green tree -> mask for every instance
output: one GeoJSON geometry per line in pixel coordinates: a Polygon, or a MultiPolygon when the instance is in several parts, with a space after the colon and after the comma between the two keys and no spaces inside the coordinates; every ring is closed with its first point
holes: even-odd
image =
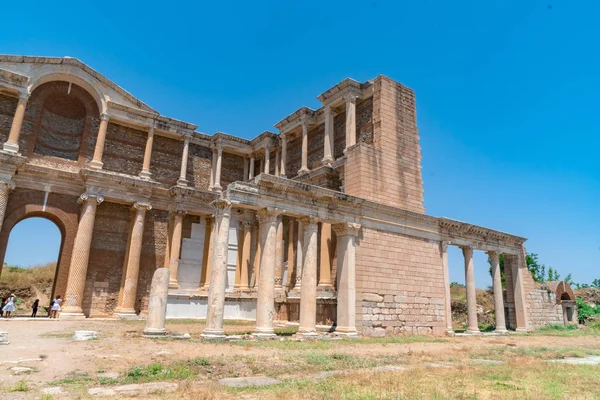
{"type": "MultiPolygon", "coordinates": [[[[546,281],[559,280],[561,275],[557,271],[551,267],[547,268],[545,265],[540,263],[539,260],[538,255],[534,253],[526,253],[526,260],[528,269],[531,273],[534,281],[541,283],[546,281]]],[[[502,284],[504,288],[506,285],[504,263],[504,259],[502,253],[499,256],[499,262],[501,273],[502,284]]],[[[491,262],[488,257],[488,263],[490,264],[489,273],[493,277],[492,273],[491,262]]],[[[600,285],[600,280],[598,280],[598,284],[600,285]]]]}

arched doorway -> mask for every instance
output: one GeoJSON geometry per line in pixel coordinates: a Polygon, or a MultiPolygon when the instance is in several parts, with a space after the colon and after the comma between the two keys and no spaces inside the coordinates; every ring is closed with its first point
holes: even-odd
{"type": "Polygon", "coordinates": [[[60,227],[49,218],[33,216],[23,219],[16,223],[10,231],[2,270],[0,274],[0,297],[6,297],[13,292],[17,298],[17,304],[16,315],[29,315],[31,311],[31,306],[35,299],[39,299],[39,307],[38,316],[45,316],[43,307],[47,307],[55,293],[58,279],[58,264],[60,260],[63,237],[60,227]]]}

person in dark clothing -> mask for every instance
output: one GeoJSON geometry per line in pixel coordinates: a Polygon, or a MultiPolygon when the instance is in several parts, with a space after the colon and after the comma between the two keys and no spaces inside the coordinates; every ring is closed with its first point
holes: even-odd
{"type": "Polygon", "coordinates": [[[32,313],[31,317],[34,318],[36,317],[39,305],[39,299],[36,299],[33,304],[32,307],[32,313]]]}
{"type": "Polygon", "coordinates": [[[0,317],[2,317],[4,313],[3,309],[6,304],[6,298],[2,298],[0,304],[0,317]]]}

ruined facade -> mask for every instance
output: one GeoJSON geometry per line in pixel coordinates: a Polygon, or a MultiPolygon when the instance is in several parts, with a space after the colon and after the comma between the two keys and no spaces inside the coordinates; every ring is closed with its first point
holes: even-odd
{"type": "Polygon", "coordinates": [[[279,133],[263,132],[251,141],[220,132],[210,135],[198,132],[196,125],[165,117],[86,65],[73,58],[0,56],[0,240],[0,253],[3,259],[11,228],[21,220],[35,215],[52,220],[63,234],[54,292],[66,297],[61,318],[106,317],[130,318],[146,314],[149,288],[153,272],[162,266],[170,269],[168,316],[207,318],[206,335],[223,335],[223,318],[255,318],[257,334],[272,335],[274,320],[298,322],[301,334],[314,334],[316,323],[332,325],[338,333],[374,335],[410,333],[441,333],[452,331],[447,253],[447,245],[460,246],[464,252],[470,332],[478,333],[475,297],[473,250],[488,252],[493,266],[496,310],[498,331],[531,329],[537,303],[533,294],[537,290],[525,264],[524,238],[458,221],[425,215],[414,91],[382,75],[363,84],[348,78],[317,97],[323,106],[317,110],[303,107],[275,124],[279,133]],[[504,255],[507,285],[504,298],[498,263],[499,253],[504,255]]]}

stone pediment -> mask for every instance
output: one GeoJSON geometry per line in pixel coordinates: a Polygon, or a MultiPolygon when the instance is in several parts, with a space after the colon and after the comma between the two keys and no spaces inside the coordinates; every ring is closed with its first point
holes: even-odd
{"type": "Polygon", "coordinates": [[[107,78],[76,58],[66,57],[39,57],[4,55],[0,55],[0,80],[21,91],[26,91],[30,93],[38,86],[51,80],[63,80],[78,84],[88,90],[97,101],[102,104],[102,112],[106,112],[109,103],[114,103],[152,114],[158,114],[158,112],[107,78]]]}

